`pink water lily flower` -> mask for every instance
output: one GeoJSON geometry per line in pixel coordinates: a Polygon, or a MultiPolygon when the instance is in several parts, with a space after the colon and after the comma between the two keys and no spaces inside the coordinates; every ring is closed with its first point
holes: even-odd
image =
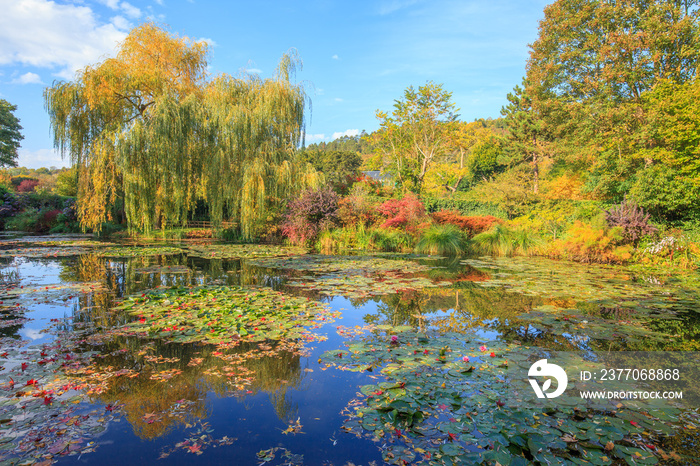
{"type": "Polygon", "coordinates": [[[462,358],[463,362],[467,363],[471,362],[470,361],[469,357],[465,356],[462,358]]]}
{"type": "Polygon", "coordinates": [[[479,347],[479,350],[483,352],[486,351],[487,351],[487,347],[483,345],[479,347]]]}

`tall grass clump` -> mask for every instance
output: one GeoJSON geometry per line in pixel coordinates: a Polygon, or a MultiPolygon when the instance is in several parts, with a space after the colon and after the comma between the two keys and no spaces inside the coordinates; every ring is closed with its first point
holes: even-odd
{"type": "Polygon", "coordinates": [[[370,245],[372,249],[389,252],[407,252],[413,250],[414,241],[411,235],[401,230],[392,229],[376,228],[369,231],[370,239],[370,245]]]}
{"type": "Polygon", "coordinates": [[[455,256],[464,254],[467,249],[467,240],[464,233],[456,226],[452,224],[446,224],[442,225],[435,225],[426,229],[416,245],[416,252],[426,254],[436,255],[455,256]]]}
{"type": "Polygon", "coordinates": [[[511,256],[517,254],[527,255],[532,254],[536,251],[540,244],[539,238],[532,233],[524,229],[519,229],[515,230],[501,224],[496,224],[489,230],[472,237],[472,243],[475,249],[483,254],[497,256],[511,256]]]}

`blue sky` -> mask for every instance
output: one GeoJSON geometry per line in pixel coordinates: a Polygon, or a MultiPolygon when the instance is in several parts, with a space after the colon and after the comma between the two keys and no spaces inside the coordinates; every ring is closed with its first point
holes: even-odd
{"type": "Polygon", "coordinates": [[[462,119],[468,121],[481,117],[497,118],[509,92],[524,76],[529,44],[536,40],[538,23],[548,1],[396,0],[358,1],[310,0],[303,1],[109,0],[0,0],[0,97],[19,107],[16,114],[25,130],[18,164],[29,167],[68,166],[53,149],[48,117],[43,107],[42,90],[56,80],[72,80],[76,70],[115,54],[115,47],[133,27],[145,21],[154,21],[174,34],[210,43],[209,72],[237,74],[243,70],[271,77],[282,53],[296,47],[304,65],[295,78],[305,83],[313,108],[307,113],[306,144],[377,128],[376,109],[389,111],[408,85],[419,86],[432,79],[452,93],[462,119]]]}

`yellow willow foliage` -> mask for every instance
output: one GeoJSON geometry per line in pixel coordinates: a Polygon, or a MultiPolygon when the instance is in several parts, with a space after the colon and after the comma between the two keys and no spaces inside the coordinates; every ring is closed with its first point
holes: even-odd
{"type": "Polygon", "coordinates": [[[239,78],[223,75],[205,82],[206,45],[170,36],[150,23],[133,30],[122,45],[117,57],[83,70],[72,83],[57,83],[44,93],[57,148],[82,169],[78,202],[81,223],[85,228],[99,229],[102,222],[108,219],[111,206],[122,196],[129,228],[144,230],[184,223],[197,201],[202,200],[208,205],[212,220],[218,227],[225,218],[237,223],[243,236],[253,237],[270,208],[308,186],[318,186],[322,180],[311,167],[297,164],[295,154],[303,130],[306,95],[302,86],[289,81],[300,61],[294,53],[284,54],[274,78],[265,80],[249,76],[239,78]]]}

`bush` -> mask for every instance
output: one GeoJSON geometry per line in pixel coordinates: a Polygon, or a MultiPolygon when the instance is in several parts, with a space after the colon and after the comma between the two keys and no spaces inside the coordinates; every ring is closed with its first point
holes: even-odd
{"type": "Polygon", "coordinates": [[[7,230],[31,232],[35,231],[41,214],[40,210],[30,208],[8,219],[5,223],[5,229],[7,230]]]}
{"type": "Polygon", "coordinates": [[[627,262],[632,256],[633,249],[631,245],[624,245],[624,232],[622,227],[609,228],[586,224],[576,221],[567,231],[566,237],[551,244],[550,249],[550,255],[580,262],[589,263],[596,263],[617,264],[627,262]]]}
{"type": "Polygon", "coordinates": [[[382,215],[386,217],[386,221],[381,225],[384,228],[399,228],[415,235],[427,219],[423,203],[411,193],[405,195],[402,199],[391,199],[381,204],[377,210],[382,215]]]}
{"type": "Polygon", "coordinates": [[[494,216],[500,218],[506,218],[506,213],[495,204],[470,200],[450,198],[438,198],[424,197],[423,201],[425,208],[428,213],[433,213],[445,210],[450,211],[455,211],[462,215],[467,215],[494,216]]]}
{"type": "Polygon", "coordinates": [[[99,236],[102,238],[108,238],[112,236],[119,236],[119,233],[125,232],[126,228],[124,226],[110,222],[102,222],[99,232],[99,236]]]}
{"type": "Polygon", "coordinates": [[[424,231],[416,246],[416,251],[420,253],[436,255],[440,255],[455,256],[465,254],[467,247],[467,239],[464,233],[456,226],[452,224],[447,224],[443,225],[436,225],[431,227],[424,231]]]}
{"type": "Polygon", "coordinates": [[[353,193],[339,201],[338,215],[341,223],[345,226],[363,225],[364,227],[377,223],[380,217],[377,211],[376,205],[365,196],[353,189],[353,193]]]}
{"type": "Polygon", "coordinates": [[[533,254],[538,251],[540,244],[539,238],[528,231],[524,229],[512,229],[502,224],[497,223],[489,230],[472,237],[472,243],[476,250],[484,254],[499,256],[509,256],[517,254],[533,254]]]}
{"type": "Polygon", "coordinates": [[[290,203],[282,229],[283,233],[292,244],[303,246],[315,241],[319,233],[330,228],[338,223],[338,195],[328,187],[315,190],[306,190],[300,198],[290,203]]]}
{"type": "Polygon", "coordinates": [[[61,213],[61,211],[56,209],[50,210],[42,210],[36,223],[34,231],[43,233],[49,231],[57,222],[57,218],[61,213]]]}
{"type": "Polygon", "coordinates": [[[22,193],[27,193],[34,192],[36,187],[40,184],[38,180],[28,179],[24,179],[17,187],[17,192],[22,193]]]}
{"type": "Polygon", "coordinates": [[[355,249],[364,250],[374,250],[390,252],[409,252],[413,250],[413,238],[406,233],[399,230],[392,229],[372,228],[368,229],[361,225],[355,226],[323,231],[319,235],[318,239],[315,244],[316,249],[325,254],[331,254],[347,250],[355,249]]]}
{"type": "Polygon", "coordinates": [[[624,243],[631,243],[636,245],[643,236],[651,235],[657,232],[657,228],[649,224],[650,214],[644,212],[635,202],[625,199],[622,203],[605,211],[605,218],[609,227],[620,227],[622,230],[622,235],[624,243]]]}
{"type": "Polygon", "coordinates": [[[440,211],[432,214],[431,216],[436,223],[440,225],[445,225],[450,224],[458,227],[468,233],[470,237],[488,230],[495,224],[502,222],[502,220],[492,216],[463,216],[455,211],[440,211]]]}

